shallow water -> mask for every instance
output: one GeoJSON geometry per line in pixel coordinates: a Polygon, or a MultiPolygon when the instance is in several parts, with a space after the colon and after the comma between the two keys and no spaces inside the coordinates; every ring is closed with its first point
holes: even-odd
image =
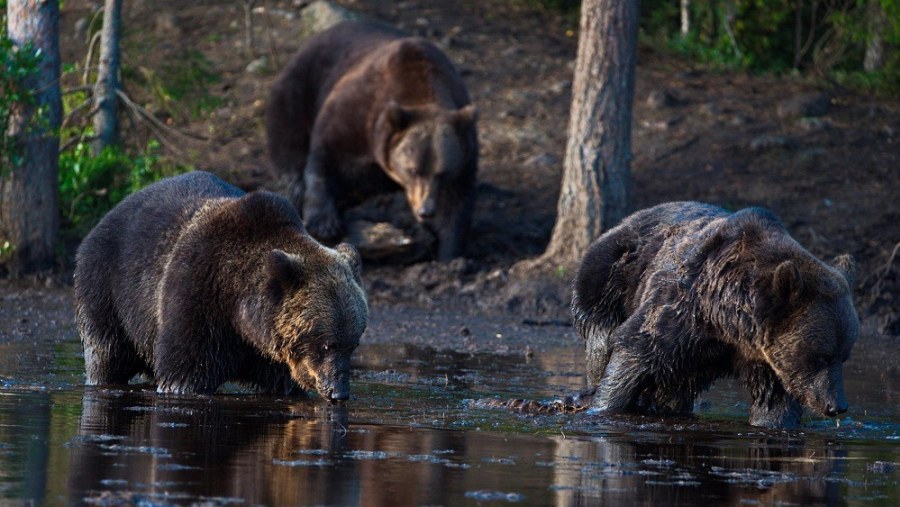
{"type": "Polygon", "coordinates": [[[81,349],[73,330],[64,326],[59,335],[48,338],[8,335],[0,348],[0,505],[128,504],[159,505],[209,504],[330,505],[586,504],[760,504],[897,505],[900,501],[900,419],[895,345],[891,341],[857,349],[845,372],[851,411],[838,421],[806,417],[800,431],[763,431],[747,426],[746,396],[732,382],[721,382],[697,404],[697,417],[672,419],[572,415],[528,417],[505,411],[470,408],[466,400],[493,396],[550,398],[583,388],[581,352],[575,341],[558,340],[529,359],[523,354],[460,353],[373,340],[356,353],[351,402],[335,407],[314,399],[288,399],[248,394],[231,385],[215,396],[162,396],[143,385],[121,390],[84,389],[81,349]]]}

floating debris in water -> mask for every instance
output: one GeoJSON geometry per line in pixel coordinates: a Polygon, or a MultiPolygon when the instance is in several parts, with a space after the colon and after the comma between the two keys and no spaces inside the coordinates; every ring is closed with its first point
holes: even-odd
{"type": "Polygon", "coordinates": [[[200,467],[184,465],[173,463],[168,464],[162,464],[157,466],[157,470],[172,471],[188,470],[195,469],[199,469],[200,467]]]}
{"type": "Polygon", "coordinates": [[[486,463],[493,463],[507,465],[514,465],[517,463],[513,459],[509,458],[483,458],[482,461],[486,463]]]}
{"type": "Polygon", "coordinates": [[[394,457],[399,457],[399,455],[382,451],[353,450],[344,454],[344,457],[351,459],[364,460],[382,460],[394,457]]]}
{"type": "Polygon", "coordinates": [[[467,491],[464,496],[480,502],[491,501],[495,501],[520,502],[524,500],[524,495],[513,492],[505,493],[507,492],[491,491],[480,490],[476,491],[467,491]]]}
{"type": "Polygon", "coordinates": [[[158,447],[140,446],[131,446],[116,444],[101,444],[100,448],[108,451],[125,453],[127,452],[144,453],[153,455],[159,457],[171,457],[171,455],[167,449],[158,447]]]}
{"type": "Polygon", "coordinates": [[[329,460],[322,459],[312,460],[307,460],[303,459],[297,460],[281,460],[275,459],[272,464],[278,465],[294,467],[311,466],[332,466],[333,462],[329,460]]]}
{"type": "Polygon", "coordinates": [[[646,465],[664,467],[670,467],[676,465],[676,462],[672,460],[662,459],[658,460],[652,459],[645,459],[640,462],[646,465]]]}
{"type": "Polygon", "coordinates": [[[299,454],[312,455],[324,455],[328,454],[329,451],[322,449],[302,449],[300,450],[294,451],[299,454]]]}

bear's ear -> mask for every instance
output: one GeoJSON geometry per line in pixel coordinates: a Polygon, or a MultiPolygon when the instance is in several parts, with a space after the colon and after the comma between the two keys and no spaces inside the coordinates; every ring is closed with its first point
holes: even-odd
{"type": "Polygon", "coordinates": [[[466,126],[474,124],[477,119],[477,108],[472,104],[468,104],[453,113],[456,124],[462,126],[466,126]]]}
{"type": "Polygon", "coordinates": [[[361,277],[362,261],[357,249],[348,243],[341,243],[335,248],[347,262],[351,268],[357,281],[361,281],[361,277]]]}
{"type": "Polygon", "coordinates": [[[268,269],[269,275],[273,288],[284,290],[297,286],[302,282],[305,277],[300,260],[297,256],[290,254],[279,249],[275,249],[270,252],[268,259],[268,269]]]}
{"type": "Polygon", "coordinates": [[[783,262],[776,267],[773,274],[773,294],[777,300],[783,303],[787,303],[796,299],[803,289],[803,282],[800,271],[795,262],[789,260],[783,262]]]}
{"type": "Polygon", "coordinates": [[[403,130],[411,124],[413,119],[413,112],[401,106],[392,99],[387,105],[385,114],[390,125],[392,126],[394,130],[403,130]]]}
{"type": "Polygon", "coordinates": [[[852,288],[856,275],[856,263],[854,258],[848,254],[843,254],[836,257],[832,260],[831,265],[843,275],[848,284],[852,288]]]}

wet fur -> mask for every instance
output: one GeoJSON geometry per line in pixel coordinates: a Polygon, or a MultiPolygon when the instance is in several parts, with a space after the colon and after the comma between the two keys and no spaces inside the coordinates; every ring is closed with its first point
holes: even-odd
{"type": "Polygon", "coordinates": [[[733,213],[702,203],[668,203],[633,214],[596,241],[588,250],[577,275],[572,306],[578,333],[585,339],[589,382],[598,388],[591,404],[600,410],[645,413],[689,413],[698,394],[720,376],[737,375],[752,393],[751,424],[770,427],[794,427],[799,424],[803,402],[822,413],[827,403],[844,403],[840,368],[856,338],[858,323],[850,298],[851,259],[838,258],[835,269],[820,262],[789,237],[780,221],[768,210],[753,208],[733,213]],[[827,375],[812,367],[820,353],[836,355],[827,375]]]}
{"type": "Polygon", "coordinates": [[[114,208],[83,241],[76,256],[75,284],[77,321],[84,346],[88,384],[125,384],[139,372],[156,381],[160,392],[212,393],[225,381],[237,381],[271,393],[289,394],[318,389],[323,395],[346,390],[350,354],[365,327],[366,305],[360,282],[358,257],[349,245],[332,251],[321,246],[307,234],[297,213],[287,200],[269,192],[245,193],[208,173],[196,172],[160,181],[131,196],[114,208]],[[340,357],[322,351],[326,344],[340,346],[340,357]]]}

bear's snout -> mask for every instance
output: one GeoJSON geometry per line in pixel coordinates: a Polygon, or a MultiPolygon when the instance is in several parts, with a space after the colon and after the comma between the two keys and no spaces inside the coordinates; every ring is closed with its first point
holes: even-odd
{"type": "Polygon", "coordinates": [[[434,201],[432,199],[428,199],[421,205],[420,205],[416,211],[417,216],[420,221],[426,221],[431,219],[435,216],[436,208],[434,201]]]}
{"type": "Polygon", "coordinates": [[[843,383],[842,368],[840,364],[836,364],[831,367],[818,373],[811,383],[812,390],[810,399],[808,405],[823,415],[830,417],[834,417],[847,412],[849,406],[844,391],[843,383]]]}
{"type": "Polygon", "coordinates": [[[842,401],[835,404],[828,404],[826,408],[826,415],[833,417],[843,413],[847,412],[848,408],[848,404],[846,401],[842,401]]]}
{"type": "Polygon", "coordinates": [[[336,379],[330,379],[317,382],[316,389],[322,397],[331,402],[339,402],[348,400],[350,396],[349,383],[349,374],[339,374],[336,379]]]}

